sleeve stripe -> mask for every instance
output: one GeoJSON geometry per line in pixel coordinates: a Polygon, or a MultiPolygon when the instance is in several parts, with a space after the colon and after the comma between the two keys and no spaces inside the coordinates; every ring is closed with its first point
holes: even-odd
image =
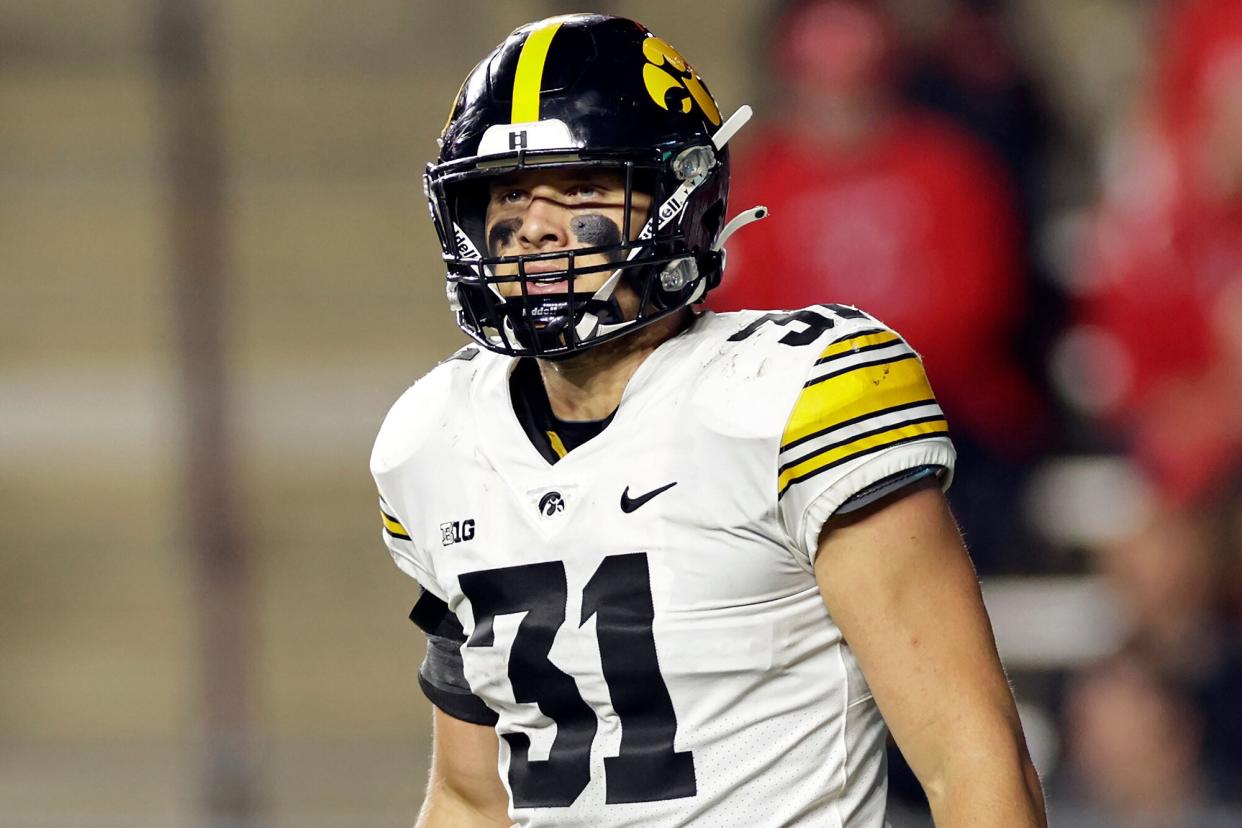
{"type": "Polygon", "coordinates": [[[392,537],[403,540],[412,540],[407,530],[398,519],[383,509],[383,504],[380,509],[384,531],[388,533],[392,537]]]}
{"type": "Polygon", "coordinates": [[[929,401],[913,406],[901,406],[895,411],[877,412],[872,416],[857,419],[848,425],[834,426],[781,451],[779,458],[780,472],[824,450],[847,444],[858,439],[895,428],[944,418],[943,412],[935,401],[929,401]]]}
{"type": "Polygon", "coordinates": [[[829,423],[825,427],[782,445],[779,451],[783,454],[788,453],[790,449],[803,445],[808,442],[854,425],[870,420],[925,406],[938,406],[937,401],[931,397],[904,403],[873,411],[869,411],[848,419],[829,423]]]}
{"type": "Polygon", "coordinates": [[[899,340],[895,332],[879,329],[873,329],[862,332],[846,339],[840,340],[829,345],[820,356],[815,364],[819,365],[838,358],[862,351],[878,349],[899,340]]]}
{"type": "Polygon", "coordinates": [[[901,345],[901,349],[890,355],[866,361],[859,361],[813,377],[804,384],[804,388],[808,388],[860,369],[878,367],[908,360],[918,360],[918,356],[903,343],[892,343],[901,345]]]}
{"type": "Polygon", "coordinates": [[[895,446],[936,436],[948,434],[947,422],[942,418],[923,423],[907,425],[857,440],[835,449],[826,450],[783,472],[778,479],[778,498],[782,496],[794,485],[830,469],[859,458],[895,446]]]}
{"type": "Polygon", "coordinates": [[[909,358],[857,366],[805,387],[795,404],[781,439],[781,447],[787,448],[829,429],[856,422],[879,413],[898,410],[900,406],[912,406],[935,399],[917,356],[911,353],[909,358]]]}
{"type": "Polygon", "coordinates": [[[867,440],[869,438],[892,433],[897,430],[912,428],[928,423],[945,422],[944,414],[937,411],[918,418],[903,418],[896,422],[883,423],[864,431],[854,433],[837,440],[816,445],[812,450],[782,464],[778,471],[782,473],[790,469],[803,466],[826,453],[833,452],[867,440]]]}

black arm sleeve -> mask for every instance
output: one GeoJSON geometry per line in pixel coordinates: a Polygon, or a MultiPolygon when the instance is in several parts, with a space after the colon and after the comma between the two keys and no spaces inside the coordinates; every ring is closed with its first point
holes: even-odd
{"type": "Polygon", "coordinates": [[[460,649],[465,642],[465,635],[460,623],[444,602],[424,589],[410,613],[410,620],[427,634],[427,653],[419,671],[419,684],[425,695],[435,706],[454,718],[479,725],[494,726],[499,718],[482,700],[473,694],[465,677],[460,649]]]}

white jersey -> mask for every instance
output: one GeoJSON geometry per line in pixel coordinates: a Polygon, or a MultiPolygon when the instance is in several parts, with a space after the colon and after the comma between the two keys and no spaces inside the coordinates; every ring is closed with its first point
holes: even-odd
{"type": "Polygon", "coordinates": [[[852,307],[816,306],[791,313],[701,314],[686,331],[662,344],[631,378],[614,418],[603,432],[551,464],[539,453],[517,420],[509,391],[513,359],[470,348],[432,370],[396,403],[382,427],[372,458],[390,550],[398,566],[446,603],[466,633],[461,655],[470,690],[497,714],[500,777],[510,793],[510,817],[519,826],[746,826],[881,827],[886,808],[885,728],[857,662],[822,602],[812,566],[824,520],[853,496],[914,468],[938,466],[947,485],[955,455],[917,355],[891,330],[852,307]]]}

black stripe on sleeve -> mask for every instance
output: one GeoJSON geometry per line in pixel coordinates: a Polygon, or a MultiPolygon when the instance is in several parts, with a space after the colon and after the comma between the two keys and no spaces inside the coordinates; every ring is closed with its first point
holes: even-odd
{"type": "Polygon", "coordinates": [[[927,398],[922,400],[896,405],[881,409],[877,409],[842,421],[837,422],[781,446],[780,453],[784,453],[793,448],[815,439],[835,430],[847,427],[872,418],[924,406],[937,404],[937,400],[933,398],[927,398]]]}
{"type": "Polygon", "coordinates": [[[778,470],[778,474],[784,472],[788,469],[829,452],[863,439],[910,426],[943,420],[945,416],[941,413],[905,420],[894,424],[884,425],[839,440],[819,448],[808,454],[782,464],[778,470]]]}
{"type": "MultiPolygon", "coordinates": [[[[839,376],[858,370],[890,364],[912,359],[918,359],[918,355],[911,350],[896,356],[855,364],[823,375],[810,380],[803,385],[805,389],[839,376]]],[[[885,343],[890,345],[895,343],[885,343]]]]}
{"type": "Polygon", "coordinates": [[[385,525],[383,530],[392,537],[398,539],[408,541],[412,540],[409,535],[394,531],[385,525]]]}
{"type": "MultiPolygon", "coordinates": [[[[891,346],[902,343],[901,338],[897,337],[888,341],[854,348],[832,355],[820,357],[814,364],[819,365],[847,356],[862,352],[891,346]]],[[[884,333],[884,329],[877,328],[857,332],[830,343],[829,347],[863,337],[884,333]]]]}
{"type": "Polygon", "coordinates": [[[824,472],[856,459],[898,446],[922,440],[930,440],[948,435],[950,431],[946,428],[920,434],[871,447],[824,465],[789,481],[785,488],[778,493],[778,500],[782,498],[793,486],[824,472]]]}

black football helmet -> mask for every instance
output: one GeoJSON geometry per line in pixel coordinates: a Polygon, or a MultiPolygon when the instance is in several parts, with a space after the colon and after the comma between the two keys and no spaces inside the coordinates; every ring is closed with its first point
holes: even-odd
{"type": "Polygon", "coordinates": [[[704,82],[674,48],[632,20],[592,14],[579,14],[546,19],[518,28],[466,77],[439,141],[439,157],[426,168],[425,190],[446,263],[448,298],[462,329],[486,348],[513,356],[561,357],[614,338],[696,301],[719,283],[724,264],[723,239],[733,228],[763,215],[761,207],[724,228],[729,178],[728,138],[750,117],[746,106],[726,123],[704,82]],[[602,167],[618,171],[625,183],[625,226],[618,243],[500,258],[491,254],[484,231],[489,178],[539,167],[602,167]],[[635,190],[652,196],[651,216],[637,233],[630,232],[630,206],[635,190]],[[637,318],[625,319],[613,295],[624,279],[641,299],[637,318]],[[575,279],[602,270],[611,274],[599,290],[575,292],[575,279]],[[527,273],[529,263],[549,259],[568,260],[566,271],[527,273]],[[527,289],[534,283],[567,283],[566,293],[549,293],[527,289]],[[575,265],[575,259],[604,253],[605,265],[575,265]],[[521,294],[505,297],[497,286],[506,281],[520,284],[521,294]],[[498,276],[495,267],[502,264],[517,274],[498,276]]]}

